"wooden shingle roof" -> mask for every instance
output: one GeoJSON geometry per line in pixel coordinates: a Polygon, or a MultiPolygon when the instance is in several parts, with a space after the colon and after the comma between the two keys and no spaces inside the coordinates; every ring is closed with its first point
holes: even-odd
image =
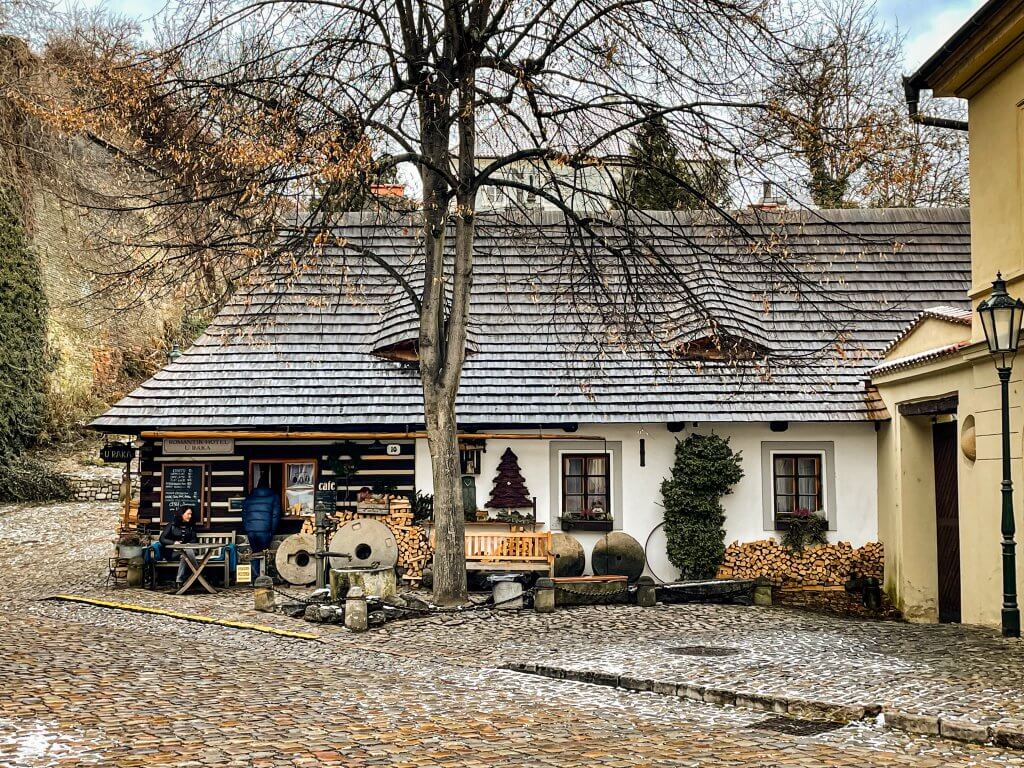
{"type": "MultiPolygon", "coordinates": [[[[524,425],[599,422],[867,420],[865,378],[891,340],[922,311],[937,304],[965,310],[970,273],[968,212],[949,209],[785,212],[758,228],[754,243],[745,243],[687,214],[656,214],[657,256],[670,262],[706,310],[698,314],[669,298],[637,311],[658,327],[660,347],[629,329],[607,326],[617,287],[613,276],[603,297],[570,298],[575,260],[557,216],[518,224],[478,218],[472,335],[476,353],[466,361],[458,407],[462,425],[524,425]],[[706,337],[709,323],[720,336],[739,339],[768,355],[742,364],[671,359],[662,349],[706,337]],[[795,292],[780,272],[788,270],[803,287],[795,292]]],[[[374,356],[374,346],[408,332],[408,313],[395,307],[395,286],[384,270],[344,246],[327,249],[287,284],[256,289],[229,305],[194,346],[92,423],[98,430],[130,432],[148,429],[227,429],[391,427],[413,429],[422,424],[421,388],[415,366],[374,356]]],[[[383,224],[372,217],[353,215],[335,233],[343,242],[371,248],[414,282],[418,271],[417,230],[406,221],[383,224]]]]}

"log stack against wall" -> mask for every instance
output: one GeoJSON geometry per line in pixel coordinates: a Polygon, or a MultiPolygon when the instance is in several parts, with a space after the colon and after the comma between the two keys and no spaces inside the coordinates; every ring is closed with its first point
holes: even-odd
{"type": "Polygon", "coordinates": [[[418,586],[422,578],[424,569],[431,560],[432,551],[426,529],[413,523],[414,517],[410,501],[406,496],[388,496],[385,500],[387,504],[385,514],[365,514],[348,509],[340,510],[334,517],[338,526],[354,519],[367,518],[374,518],[385,524],[395,536],[398,544],[398,566],[403,580],[413,586],[418,586]]]}
{"type": "Polygon", "coordinates": [[[778,603],[846,614],[886,616],[898,615],[883,593],[883,607],[877,612],[866,611],[859,590],[847,591],[847,584],[859,577],[883,579],[884,549],[880,542],[870,542],[857,549],[847,542],[811,546],[800,552],[794,552],[773,539],[745,543],[735,542],[728,547],[717,575],[718,579],[766,579],[773,587],[773,598],[778,603]]]}
{"type": "Polygon", "coordinates": [[[881,579],[883,574],[884,556],[883,545],[879,542],[871,542],[855,549],[847,542],[807,547],[803,552],[793,552],[774,539],[743,543],[735,542],[728,547],[717,577],[745,579],[766,578],[776,587],[807,586],[842,586],[853,576],[871,576],[881,579]]]}

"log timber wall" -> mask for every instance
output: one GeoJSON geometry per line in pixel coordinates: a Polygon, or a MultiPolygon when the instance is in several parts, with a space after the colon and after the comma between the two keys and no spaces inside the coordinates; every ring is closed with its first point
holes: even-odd
{"type": "MultiPolygon", "coordinates": [[[[204,463],[210,467],[210,490],[207,510],[203,516],[209,523],[203,530],[217,531],[242,530],[240,514],[229,509],[229,499],[247,496],[250,462],[280,459],[293,460],[314,459],[318,465],[318,479],[334,477],[329,465],[334,457],[347,458],[343,451],[343,441],[270,439],[262,440],[234,440],[234,449],[230,454],[212,455],[163,454],[163,440],[142,440],[140,451],[140,524],[154,529],[161,525],[161,501],[162,465],[169,463],[204,463]]],[[[415,485],[415,449],[413,440],[391,440],[387,442],[401,446],[399,455],[387,455],[385,445],[371,440],[358,440],[364,452],[359,472],[347,488],[339,483],[336,511],[354,511],[356,491],[361,487],[379,488],[388,487],[401,494],[413,494],[415,485]]],[[[277,534],[296,533],[301,526],[301,518],[284,517],[277,534]]]]}

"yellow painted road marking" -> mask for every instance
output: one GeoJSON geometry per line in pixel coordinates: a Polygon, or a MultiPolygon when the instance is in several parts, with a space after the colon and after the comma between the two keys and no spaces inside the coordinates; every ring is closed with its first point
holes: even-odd
{"type": "Polygon", "coordinates": [[[187,621],[224,626],[232,628],[262,632],[285,637],[307,640],[321,641],[320,637],[312,634],[279,629],[270,626],[253,624],[183,613],[140,605],[115,602],[75,595],[57,594],[49,597],[48,599],[60,600],[140,613],[159,615],[187,621]]]}

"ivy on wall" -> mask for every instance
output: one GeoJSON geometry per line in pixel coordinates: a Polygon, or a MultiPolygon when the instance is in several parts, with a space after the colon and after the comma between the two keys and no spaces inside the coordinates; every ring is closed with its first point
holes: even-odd
{"type": "Polygon", "coordinates": [[[48,377],[53,368],[53,361],[47,346],[47,304],[37,259],[28,247],[20,216],[19,198],[11,189],[0,187],[0,501],[43,501],[72,498],[72,489],[66,478],[37,460],[22,454],[35,444],[47,420],[47,397],[48,377]]]}
{"type": "Polygon", "coordinates": [[[670,477],[663,481],[661,488],[665,513],[665,529],[667,540],[667,552],[670,562],[679,569],[682,579],[709,579],[714,577],[723,558],[725,549],[724,513],[721,500],[743,476],[740,454],[732,450],[727,439],[716,435],[691,434],[684,440],[677,441],[674,462],[670,477]]]}
{"type": "Polygon", "coordinates": [[[28,247],[26,237],[20,221],[18,199],[13,190],[0,188],[0,363],[0,459],[7,460],[20,454],[34,443],[45,424],[47,377],[51,370],[53,362],[47,348],[47,304],[37,259],[28,247]]]}

